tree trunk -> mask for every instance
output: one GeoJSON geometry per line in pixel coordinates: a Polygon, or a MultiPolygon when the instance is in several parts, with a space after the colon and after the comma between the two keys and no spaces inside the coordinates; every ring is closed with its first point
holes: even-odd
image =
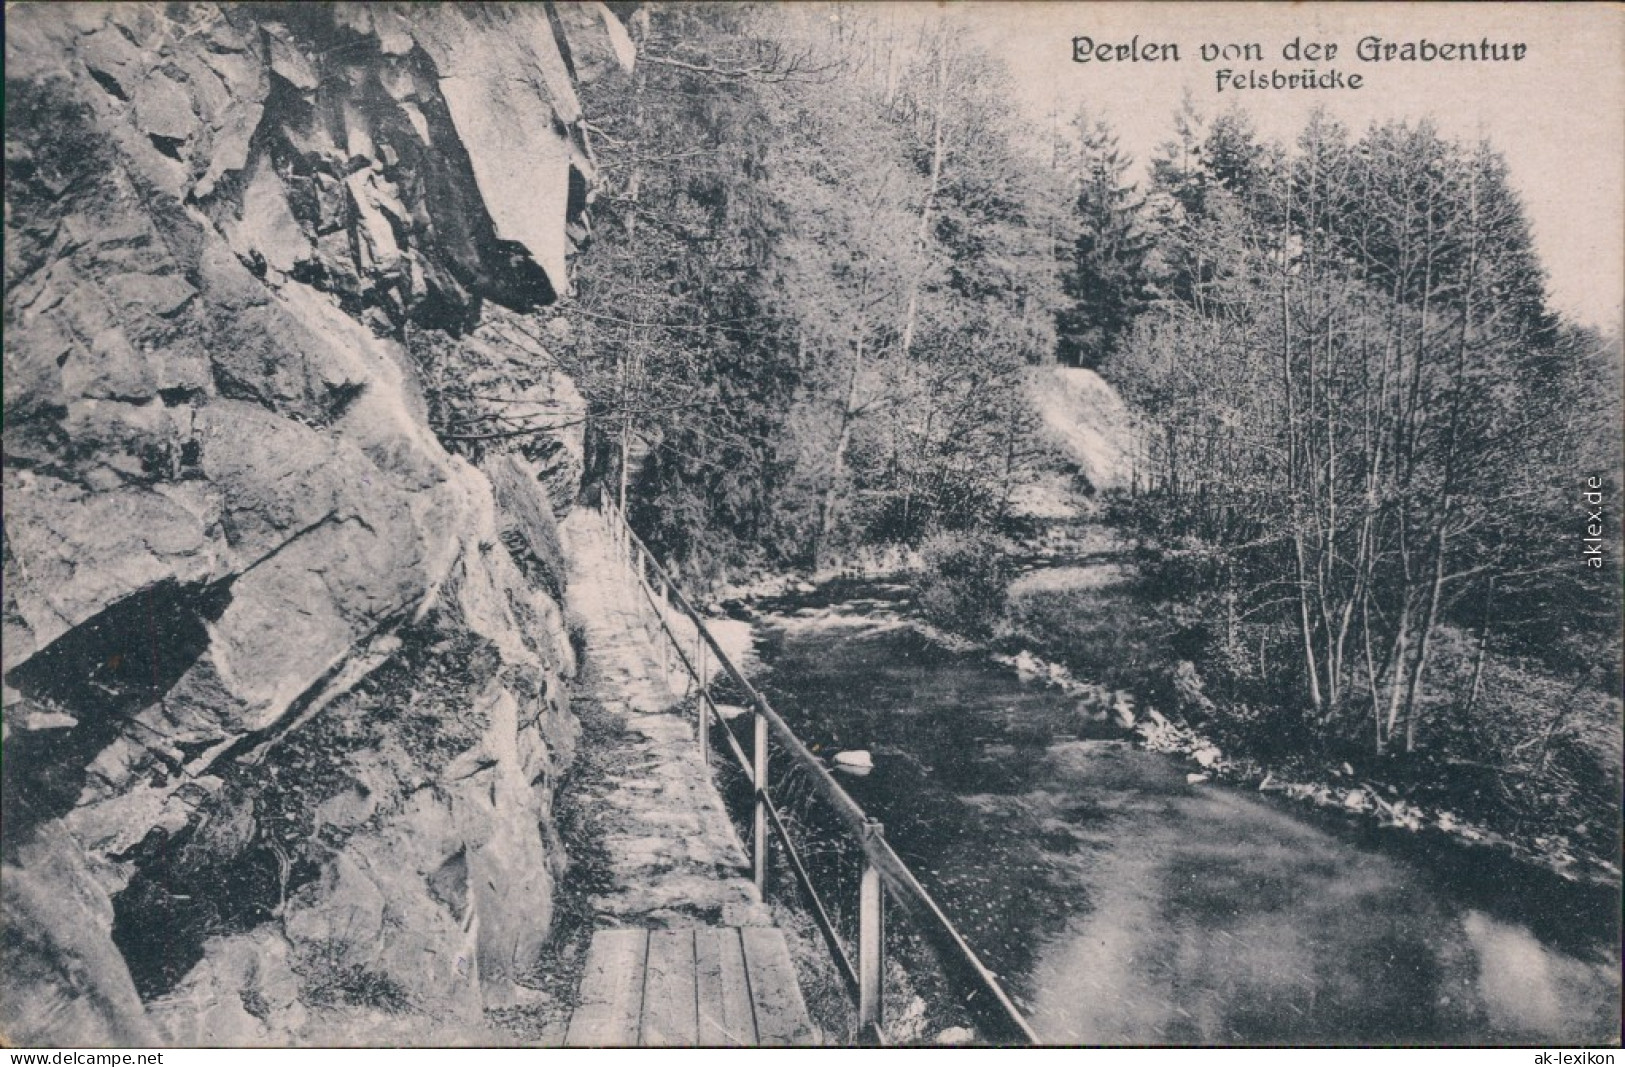
{"type": "Polygon", "coordinates": [[[863,364],[863,341],[861,337],[854,344],[854,356],[844,401],[840,410],[838,434],[832,456],[830,472],[821,504],[819,525],[813,561],[815,571],[822,566],[833,527],[835,510],[844,463],[844,457],[849,443],[851,426],[856,413],[856,403],[860,372],[863,364]]]}
{"type": "Polygon", "coordinates": [[[1389,693],[1384,744],[1391,740],[1398,723],[1401,710],[1403,689],[1400,678],[1408,652],[1412,610],[1412,582],[1407,548],[1401,544],[1402,563],[1405,574],[1402,589],[1403,599],[1388,666],[1384,673],[1389,680],[1389,693]]]}
{"type": "Polygon", "coordinates": [[[1481,621],[1469,690],[1465,704],[1464,717],[1470,722],[1480,691],[1487,646],[1487,636],[1491,618],[1491,609],[1493,597],[1494,579],[1493,575],[1487,580],[1481,621]]]}
{"type": "Polygon", "coordinates": [[[1414,752],[1417,720],[1418,716],[1417,703],[1429,655],[1431,635],[1436,626],[1443,584],[1446,541],[1442,527],[1436,535],[1436,546],[1433,575],[1430,585],[1428,608],[1424,618],[1411,671],[1407,683],[1405,705],[1406,713],[1405,752],[1414,752]]]}
{"type": "MultiPolygon", "coordinates": [[[[1287,461],[1287,489],[1294,551],[1300,631],[1306,681],[1313,710],[1318,717],[1324,705],[1315,653],[1308,595],[1308,577],[1299,498],[1298,427],[1294,392],[1295,387],[1292,363],[1292,320],[1290,302],[1289,264],[1285,260],[1290,234],[1290,222],[1283,228],[1280,303],[1282,330],[1282,359],[1284,395],[1286,411],[1287,461]]],[[[1290,219],[1290,189],[1291,173],[1288,169],[1286,177],[1288,183],[1288,219],[1290,219]]]]}
{"type": "MultiPolygon", "coordinates": [[[[937,45],[937,59],[934,82],[933,146],[928,187],[922,206],[917,241],[917,249],[922,257],[929,246],[930,218],[940,188],[945,155],[944,114],[946,103],[946,43],[940,40],[937,45]]],[[[923,279],[922,275],[924,266],[910,278],[899,351],[906,358],[910,353],[917,321],[919,292],[923,279]]]]}
{"type": "MultiPolygon", "coordinates": [[[[1474,322],[1474,297],[1477,278],[1479,210],[1476,177],[1469,190],[1469,231],[1467,263],[1462,299],[1461,324],[1457,339],[1452,393],[1443,467],[1445,486],[1454,486],[1461,459],[1461,419],[1466,397],[1467,355],[1474,322]]],[[[1406,752],[1414,751],[1419,699],[1428,658],[1431,635],[1437,623],[1446,567],[1447,528],[1454,509],[1454,494],[1447,490],[1442,494],[1434,514],[1434,557],[1427,612],[1420,635],[1406,694],[1406,752]]]]}

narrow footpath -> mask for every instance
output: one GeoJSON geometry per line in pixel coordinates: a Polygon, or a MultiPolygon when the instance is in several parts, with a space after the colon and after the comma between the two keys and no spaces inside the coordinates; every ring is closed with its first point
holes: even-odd
{"type": "MultiPolygon", "coordinates": [[[[618,727],[605,743],[616,746],[613,771],[583,786],[579,802],[593,810],[610,883],[590,900],[595,931],[567,1045],[704,1045],[809,1044],[815,1038],[783,939],[749,878],[749,862],[699,751],[688,676],[649,634],[653,612],[642,590],[619,556],[603,515],[578,507],[560,526],[569,567],[568,605],[584,625],[587,668],[597,702],[618,727]]],[[[685,621],[678,633],[691,636],[694,628],[685,621]]]]}

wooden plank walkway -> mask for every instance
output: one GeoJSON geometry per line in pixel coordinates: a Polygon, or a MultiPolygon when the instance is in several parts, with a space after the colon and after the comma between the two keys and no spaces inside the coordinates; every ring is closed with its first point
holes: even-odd
{"type": "Polygon", "coordinates": [[[620,563],[602,516],[578,507],[560,525],[571,568],[566,598],[586,629],[585,677],[612,728],[602,743],[614,750],[603,776],[581,786],[581,804],[593,810],[608,879],[591,901],[600,927],[668,927],[771,925],[771,919],[751,881],[749,862],[698,747],[693,710],[684,708],[682,676],[663,672],[659,649],[644,629],[651,610],[628,570],[620,563]]]}
{"type": "Polygon", "coordinates": [[[817,1043],[781,931],[773,927],[727,927],[672,929],[612,928],[594,933],[577,1007],[570,1021],[565,1044],[572,1047],[635,1046],[653,1047],[810,1045],[817,1043]]]}
{"type": "Polygon", "coordinates": [[[571,567],[567,600],[586,625],[585,677],[608,728],[598,735],[606,772],[581,786],[580,802],[592,808],[606,882],[590,899],[596,925],[576,1006],[563,1041],[573,1047],[807,1045],[817,1041],[784,939],[750,879],[750,865],[698,746],[692,713],[682,703],[687,675],[664,669],[671,664],[646,629],[650,608],[618,554],[602,516],[577,508],[559,528],[571,567]]]}

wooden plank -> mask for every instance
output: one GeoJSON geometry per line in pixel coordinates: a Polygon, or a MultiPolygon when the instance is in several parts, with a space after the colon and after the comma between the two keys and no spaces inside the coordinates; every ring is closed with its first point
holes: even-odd
{"type": "Polygon", "coordinates": [[[814,1043],[814,1034],[782,933],[778,928],[743,928],[740,932],[757,1027],[757,1043],[762,1046],[805,1045],[814,1043]]]}
{"type": "Polygon", "coordinates": [[[575,1047],[628,1046],[637,1045],[643,997],[648,935],[647,930],[619,928],[599,930],[593,935],[577,1007],[572,1015],[566,1036],[565,1045],[575,1047]]]}
{"type": "Polygon", "coordinates": [[[696,979],[699,1020],[699,1044],[706,1046],[751,1046],[758,1042],[741,940],[738,930],[730,928],[708,928],[695,931],[696,979]]]}
{"type": "Polygon", "coordinates": [[[638,1044],[649,1047],[692,1047],[699,1044],[698,1035],[694,930],[651,930],[647,960],[647,976],[644,990],[642,1027],[638,1044]]]}

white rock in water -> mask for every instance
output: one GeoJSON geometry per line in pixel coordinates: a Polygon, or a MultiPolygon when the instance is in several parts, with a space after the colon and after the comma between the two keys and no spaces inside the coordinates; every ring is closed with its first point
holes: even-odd
{"type": "Polygon", "coordinates": [[[716,709],[723,719],[730,721],[749,713],[749,709],[741,706],[726,704],[717,704],[716,709]]]}
{"type": "Polygon", "coordinates": [[[1220,750],[1213,746],[1205,746],[1193,752],[1193,758],[1204,768],[1212,767],[1217,762],[1221,755],[1220,750]]]}
{"type": "Polygon", "coordinates": [[[866,750],[849,750],[839,752],[833,757],[836,765],[848,769],[873,770],[873,760],[871,754],[866,750]]]}
{"type": "Polygon", "coordinates": [[[813,583],[802,581],[796,583],[793,587],[796,593],[805,594],[810,594],[817,591],[817,587],[813,583]]]}
{"type": "Polygon", "coordinates": [[[1368,799],[1363,790],[1355,789],[1347,792],[1343,799],[1343,807],[1352,810],[1364,810],[1368,805],[1368,799]]]}
{"type": "Polygon", "coordinates": [[[975,1039],[975,1033],[968,1028],[956,1026],[947,1028],[940,1032],[935,1039],[935,1043],[939,1045],[953,1046],[971,1044],[975,1039]]]}
{"type": "Polygon", "coordinates": [[[1197,784],[1208,781],[1209,775],[1198,773],[1187,773],[1186,778],[1188,784],[1197,784]]]}
{"type": "Polygon", "coordinates": [[[54,729],[74,728],[79,724],[79,720],[67,714],[55,711],[39,710],[34,710],[26,717],[26,728],[35,731],[54,729]]]}

